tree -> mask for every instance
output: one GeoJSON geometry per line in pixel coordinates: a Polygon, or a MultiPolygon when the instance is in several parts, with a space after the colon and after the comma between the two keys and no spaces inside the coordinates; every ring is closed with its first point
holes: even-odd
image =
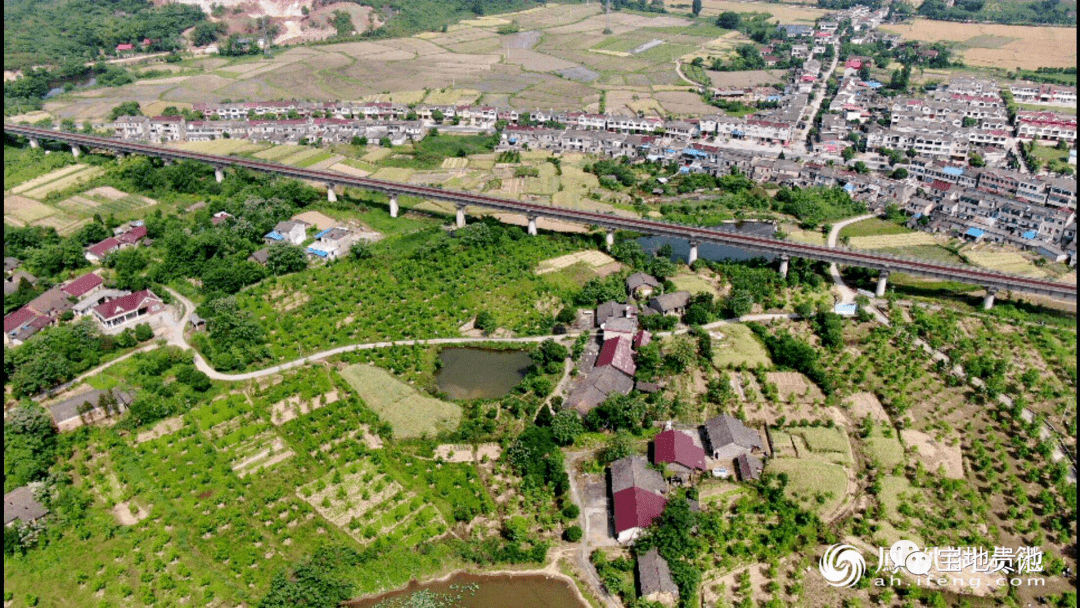
{"type": "Polygon", "coordinates": [[[153,337],[153,331],[149,324],[145,323],[140,323],[135,328],[135,336],[138,341],[145,342],[153,337]]]}
{"type": "Polygon", "coordinates": [[[193,45],[197,47],[207,46],[215,42],[228,31],[225,24],[221,22],[204,22],[195,26],[191,34],[191,40],[193,45]]]}
{"type": "Polygon", "coordinates": [[[904,179],[908,177],[909,173],[907,169],[903,167],[899,167],[894,170],[891,174],[892,179],[900,180],[904,179]]]}
{"type": "Polygon", "coordinates": [[[368,145],[368,141],[366,137],[354,136],[351,141],[351,145],[358,147],[365,147],[368,145]]]}
{"type": "Polygon", "coordinates": [[[337,35],[342,37],[351,35],[355,29],[350,14],[344,11],[339,10],[335,10],[331,19],[330,22],[337,31],[337,35]]]}
{"type": "MultiPolygon", "coordinates": [[[[575,543],[581,540],[583,533],[581,527],[574,525],[567,528],[564,533],[564,537],[567,542],[575,543]]],[[[699,3],[700,3],[700,0],[694,0],[699,3]]]]}
{"type": "Polygon", "coordinates": [[[281,275],[300,271],[307,267],[307,262],[305,253],[301,248],[290,244],[282,243],[276,243],[268,248],[266,267],[273,275],[281,275]]]}
{"type": "Polygon", "coordinates": [[[121,116],[142,116],[141,108],[137,101],[127,101],[113,108],[110,113],[110,120],[114,121],[121,116]]]}
{"type": "Polygon", "coordinates": [[[498,323],[492,314],[488,311],[484,310],[479,312],[476,316],[474,323],[474,327],[486,334],[498,327],[498,323]]]}
{"type": "Polygon", "coordinates": [[[4,445],[5,492],[28,483],[45,477],[54,460],[56,444],[56,430],[47,411],[39,405],[26,401],[17,406],[12,412],[10,418],[4,422],[4,445]]]}
{"type": "Polygon", "coordinates": [[[701,13],[702,7],[702,0],[693,0],[692,5],[692,13],[696,18],[701,13]]]}
{"type": "Polygon", "coordinates": [[[634,438],[629,432],[623,431],[619,431],[610,439],[598,455],[600,462],[606,465],[625,457],[635,454],[635,442],[634,438]]]}
{"type": "Polygon", "coordinates": [[[359,261],[371,258],[373,255],[367,244],[363,242],[356,242],[350,247],[349,254],[351,259],[355,261],[359,261]]]}
{"type": "Polygon", "coordinates": [[[718,17],[716,23],[717,26],[725,29],[734,30],[738,29],[741,22],[741,16],[739,13],[731,11],[724,11],[718,17]]]}
{"type": "Polygon", "coordinates": [[[577,436],[584,432],[585,430],[579,415],[574,410],[561,410],[553,417],[551,427],[552,435],[557,443],[564,446],[573,444],[577,436]]]}

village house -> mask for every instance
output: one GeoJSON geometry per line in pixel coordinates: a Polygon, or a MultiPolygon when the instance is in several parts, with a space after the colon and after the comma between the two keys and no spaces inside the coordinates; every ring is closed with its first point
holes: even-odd
{"type": "MultiPolygon", "coordinates": [[[[759,432],[746,426],[739,420],[727,414],[723,414],[705,422],[704,429],[712,460],[719,461],[721,467],[731,463],[741,456],[753,456],[756,461],[758,455],[764,452],[764,443],[759,432]]],[[[751,465],[755,464],[748,460],[749,471],[758,470],[751,465]]],[[[739,463],[734,465],[739,469],[739,463]]]]}
{"type": "Polygon", "coordinates": [[[87,248],[84,255],[87,260],[94,264],[100,264],[109,253],[121,249],[136,246],[147,236],[147,227],[140,221],[128,230],[107,238],[87,248]]]}
{"type": "Polygon", "coordinates": [[[82,298],[74,305],[72,310],[77,317],[82,316],[90,315],[94,309],[101,304],[130,294],[131,292],[126,290],[112,289],[101,289],[91,292],[82,298]]]}
{"type": "Polygon", "coordinates": [[[102,288],[103,284],[103,280],[99,275],[92,273],[87,273],[75,279],[62,287],[61,290],[69,297],[78,299],[92,294],[102,288]]]}
{"type": "Polygon", "coordinates": [[[252,261],[264,266],[267,264],[268,257],[269,253],[269,248],[262,248],[252,253],[248,258],[249,261],[252,261]]]}
{"type": "Polygon", "coordinates": [[[664,464],[669,472],[674,473],[679,480],[685,483],[696,473],[706,469],[705,454],[700,435],[697,429],[689,430],[669,429],[657,434],[652,443],[652,459],[655,464],[664,464]]]}
{"type": "Polygon", "coordinates": [[[223,211],[218,212],[213,214],[211,218],[211,223],[215,226],[219,225],[229,219],[235,217],[227,212],[223,211]]]}
{"type": "Polygon", "coordinates": [[[630,338],[623,336],[606,338],[595,363],[595,369],[611,366],[631,377],[636,373],[636,366],[633,360],[633,355],[630,338]]]}
{"type": "Polygon", "coordinates": [[[637,557],[637,577],[639,585],[639,596],[646,601],[659,603],[664,606],[672,607],[676,605],[679,595],[678,588],[673,579],[667,562],[655,547],[637,557]]]}
{"type": "Polygon", "coordinates": [[[610,300],[597,306],[596,311],[595,320],[597,327],[604,328],[606,323],[610,320],[615,319],[633,317],[637,316],[637,307],[631,304],[623,304],[610,300]]]}
{"type": "Polygon", "coordinates": [[[648,297],[657,289],[661,286],[660,282],[655,278],[645,273],[638,272],[627,277],[626,284],[629,295],[634,298],[643,298],[648,297]]]}
{"type": "Polygon", "coordinates": [[[297,246],[301,245],[307,238],[306,231],[309,224],[300,220],[290,220],[280,222],[275,225],[273,230],[265,235],[264,239],[267,243],[284,242],[290,243],[297,246]]]}
{"type": "Polygon", "coordinates": [[[57,429],[62,432],[72,430],[86,423],[91,423],[127,411],[134,399],[134,394],[128,391],[111,389],[107,390],[91,390],[47,406],[57,429]],[[104,408],[103,397],[109,405],[110,412],[106,412],[104,408]]]}
{"type": "Polygon", "coordinates": [[[628,395],[634,387],[634,379],[613,365],[606,365],[600,367],[596,367],[570,392],[565,402],[565,407],[576,411],[583,416],[606,400],[609,396],[617,394],[628,395]]]}
{"type": "Polygon", "coordinates": [[[21,283],[25,282],[27,286],[33,287],[38,281],[37,277],[26,272],[19,270],[5,276],[4,283],[4,293],[5,297],[9,296],[17,292],[21,283]]]}
{"type": "Polygon", "coordinates": [[[648,307],[660,314],[667,315],[681,315],[689,304],[692,295],[687,291],[679,291],[666,294],[651,298],[648,307]]]}
{"type": "Polygon", "coordinates": [[[342,256],[347,255],[351,247],[358,239],[355,233],[343,227],[334,227],[315,234],[315,242],[307,248],[307,253],[324,260],[334,260],[342,256]]]}
{"type": "Polygon", "coordinates": [[[33,489],[29,486],[21,486],[4,495],[4,524],[5,528],[13,526],[17,523],[25,526],[34,523],[50,512],[35,498],[33,489]]]}
{"type": "Polygon", "coordinates": [[[146,289],[100,304],[92,309],[95,319],[106,329],[112,329],[120,327],[133,321],[157,314],[164,310],[164,304],[152,291],[146,289]]]}
{"type": "Polygon", "coordinates": [[[661,474],[650,467],[646,458],[642,456],[630,456],[611,463],[609,472],[616,538],[620,544],[632,543],[655,519],[661,515],[667,503],[667,486],[661,474]]]}
{"type": "Polygon", "coordinates": [[[21,344],[43,328],[53,323],[53,319],[46,315],[41,315],[37,313],[28,306],[24,306],[4,316],[4,344],[16,346],[21,344]]]}

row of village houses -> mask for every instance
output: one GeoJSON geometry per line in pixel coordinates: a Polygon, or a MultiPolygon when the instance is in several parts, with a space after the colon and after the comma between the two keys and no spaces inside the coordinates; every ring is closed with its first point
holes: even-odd
{"type": "MultiPolygon", "coordinates": [[[[75,318],[87,316],[97,321],[105,332],[119,331],[165,310],[161,299],[149,289],[135,292],[105,288],[103,279],[97,274],[90,272],[61,285],[55,286],[4,317],[4,344],[19,345],[45,327],[59,322],[66,312],[71,312],[75,318]]],[[[15,282],[24,279],[14,278],[15,282]]]]}

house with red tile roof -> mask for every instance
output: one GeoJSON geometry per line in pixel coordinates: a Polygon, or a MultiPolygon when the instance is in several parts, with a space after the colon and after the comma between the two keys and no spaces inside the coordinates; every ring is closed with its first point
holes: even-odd
{"type": "Polygon", "coordinates": [[[103,281],[101,277],[93,273],[88,273],[77,278],[61,288],[64,293],[73,298],[79,298],[91,294],[103,285],[103,281]]]}
{"type": "Polygon", "coordinates": [[[104,259],[107,254],[119,248],[120,242],[114,237],[109,237],[89,247],[88,247],[84,255],[87,260],[95,264],[100,264],[104,259]]]}
{"type": "Polygon", "coordinates": [[[610,480],[616,536],[619,542],[623,544],[630,543],[662,513],[667,503],[666,497],[667,485],[660,473],[649,466],[647,459],[642,456],[631,456],[613,462],[610,467],[610,480]]]}
{"type": "Polygon", "coordinates": [[[116,50],[119,54],[119,52],[129,52],[134,50],[134,45],[130,43],[121,43],[116,46],[116,50]]]}
{"type": "Polygon", "coordinates": [[[108,254],[115,250],[135,246],[147,236],[147,229],[145,225],[141,223],[128,230],[106,239],[87,248],[85,255],[86,259],[92,263],[100,264],[108,254]]]}
{"type": "Polygon", "coordinates": [[[23,343],[27,339],[41,329],[52,323],[53,319],[47,316],[38,314],[27,305],[10,313],[4,317],[4,343],[16,346],[23,343]]]}
{"type": "Polygon", "coordinates": [[[657,464],[666,464],[668,469],[685,481],[696,471],[702,471],[706,468],[705,453],[699,433],[695,430],[685,430],[669,429],[657,434],[653,441],[653,462],[657,464]]]}
{"type": "Polygon", "coordinates": [[[605,340],[595,363],[595,367],[599,368],[610,365],[632,377],[636,371],[636,366],[633,360],[633,353],[631,347],[631,340],[623,336],[619,336],[605,340]]]}
{"type": "Polygon", "coordinates": [[[164,310],[164,303],[151,290],[144,290],[102,303],[93,309],[93,315],[104,328],[113,328],[121,326],[138,319],[159,313],[164,310]]]}

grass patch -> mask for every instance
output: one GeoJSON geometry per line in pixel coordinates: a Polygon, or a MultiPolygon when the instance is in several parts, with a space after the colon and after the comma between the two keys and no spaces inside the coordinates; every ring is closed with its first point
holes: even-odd
{"type": "Polygon", "coordinates": [[[906,234],[913,232],[913,231],[893,222],[877,218],[870,218],[868,219],[845,226],[840,232],[840,237],[855,237],[885,235],[906,234]]]}
{"type": "Polygon", "coordinates": [[[457,405],[422,395],[381,368],[369,365],[352,365],[341,371],[341,375],[372,410],[393,427],[395,436],[406,438],[435,435],[456,429],[461,417],[461,409],[457,405]]]}
{"type": "Polygon", "coordinates": [[[836,427],[831,428],[825,427],[794,427],[787,430],[792,435],[801,437],[810,451],[816,456],[820,456],[831,461],[839,463],[851,463],[852,459],[850,444],[846,433],[842,428],[836,427]]]}
{"type": "Polygon", "coordinates": [[[843,466],[826,462],[801,458],[774,458],[767,464],[767,470],[776,473],[787,473],[789,480],[787,492],[804,507],[821,514],[833,512],[841,503],[845,495],[848,481],[847,472],[843,466]]]}
{"type": "Polygon", "coordinates": [[[876,422],[871,433],[864,441],[869,456],[877,461],[883,469],[890,470],[904,462],[904,447],[900,442],[895,431],[890,427],[876,422]],[[886,437],[886,430],[891,435],[886,437]]]}
{"type": "Polygon", "coordinates": [[[688,291],[693,294],[705,292],[715,296],[720,295],[718,290],[715,286],[696,274],[680,274],[670,279],[678,290],[688,291]]]}
{"type": "Polygon", "coordinates": [[[718,368],[730,368],[742,366],[751,367],[770,367],[772,363],[767,352],[764,347],[757,339],[749,328],[742,324],[724,326],[712,332],[724,334],[724,340],[714,341],[713,352],[713,364],[718,368]]]}

